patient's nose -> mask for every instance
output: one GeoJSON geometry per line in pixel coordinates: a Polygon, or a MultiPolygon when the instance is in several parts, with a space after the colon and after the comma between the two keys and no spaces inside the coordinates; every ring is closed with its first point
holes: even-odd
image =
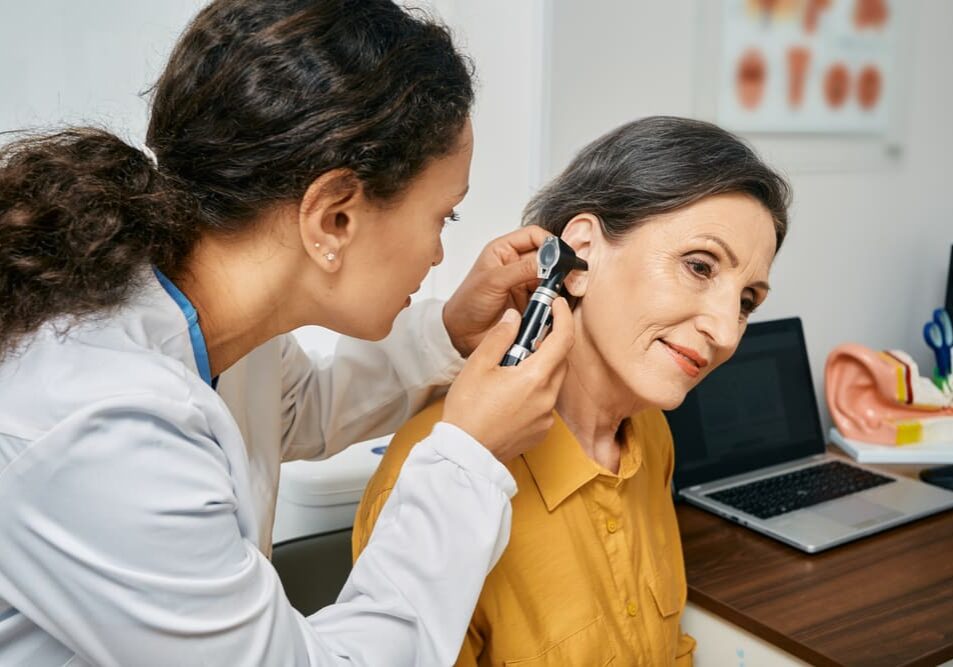
{"type": "Polygon", "coordinates": [[[706,303],[704,310],[697,318],[697,327],[710,341],[714,347],[721,349],[733,349],[737,346],[743,331],[740,320],[740,306],[737,299],[713,298],[706,303]]]}

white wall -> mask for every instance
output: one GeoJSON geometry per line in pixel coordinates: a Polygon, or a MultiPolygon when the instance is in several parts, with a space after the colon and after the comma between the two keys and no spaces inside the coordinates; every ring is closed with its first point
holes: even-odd
{"type": "Polygon", "coordinates": [[[140,96],[157,78],[177,36],[203,2],[199,0],[164,0],[160,2],[129,2],[121,0],[34,0],[28,2],[0,1],[0,131],[30,128],[55,127],[65,124],[103,124],[126,138],[140,141],[144,138],[147,119],[147,100],[140,96]]]}
{"type": "MultiPolygon", "coordinates": [[[[832,346],[850,340],[876,348],[901,348],[913,354],[929,376],[934,361],[921,338],[922,324],[943,301],[953,228],[953,202],[949,195],[953,182],[950,158],[953,153],[953,77],[948,69],[953,61],[953,4],[944,0],[905,0],[911,6],[914,28],[907,94],[907,122],[902,130],[903,152],[896,158],[885,157],[839,169],[807,170],[795,150],[765,138],[749,137],[770,162],[791,177],[795,198],[789,234],[772,270],[772,293],[754,320],[797,315],[803,319],[815,382],[821,391],[825,358],[832,346]]],[[[696,28],[704,0],[618,0],[590,3],[555,0],[552,33],[550,147],[549,173],[557,173],[583,144],[622,122],[652,114],[694,115],[698,108],[695,91],[706,83],[698,80],[702,41],[696,28]]],[[[702,31],[718,31],[718,25],[703,25],[702,31]]],[[[825,407],[822,416],[829,425],[825,407]]]]}

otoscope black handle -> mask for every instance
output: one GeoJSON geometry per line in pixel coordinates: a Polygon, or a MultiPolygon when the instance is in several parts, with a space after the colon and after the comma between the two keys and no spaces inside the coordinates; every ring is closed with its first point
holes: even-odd
{"type": "Polygon", "coordinates": [[[549,330],[552,324],[552,302],[559,294],[542,284],[533,294],[527,307],[523,314],[517,338],[501,362],[500,366],[515,366],[535,351],[549,330]]]}
{"type": "Polygon", "coordinates": [[[503,358],[500,364],[500,366],[506,367],[510,366],[514,366],[518,365],[521,360],[519,357],[513,355],[508,352],[503,358]]]}

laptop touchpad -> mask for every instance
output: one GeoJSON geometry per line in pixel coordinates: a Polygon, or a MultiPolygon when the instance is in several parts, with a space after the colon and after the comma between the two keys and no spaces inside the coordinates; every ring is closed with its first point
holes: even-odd
{"type": "Polygon", "coordinates": [[[843,524],[857,528],[861,528],[901,516],[901,513],[884,506],[858,498],[843,498],[826,507],[814,509],[815,513],[843,524]]]}

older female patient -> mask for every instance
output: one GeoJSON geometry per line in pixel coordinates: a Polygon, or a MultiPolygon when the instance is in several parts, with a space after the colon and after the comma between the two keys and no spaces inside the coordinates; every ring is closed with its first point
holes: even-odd
{"type": "MultiPolygon", "coordinates": [[[[672,439],[662,410],[676,408],[692,388],[734,353],[750,315],[767,296],[769,269],[787,230],[788,185],[735,136],[710,124],[678,118],[653,117],[626,124],[593,142],[526,207],[523,224],[538,224],[566,240],[589,265],[588,272],[571,274],[565,286],[574,298],[575,343],[549,435],[539,446],[507,464],[520,489],[512,503],[511,542],[486,581],[458,659],[458,665],[605,665],[690,664],[694,641],[679,630],[686,590],[680,541],[670,490],[674,454],[672,439]]],[[[395,436],[358,509],[353,536],[355,558],[373,537],[370,532],[411,448],[440,420],[442,404],[436,403],[405,425],[395,436]]]]}

